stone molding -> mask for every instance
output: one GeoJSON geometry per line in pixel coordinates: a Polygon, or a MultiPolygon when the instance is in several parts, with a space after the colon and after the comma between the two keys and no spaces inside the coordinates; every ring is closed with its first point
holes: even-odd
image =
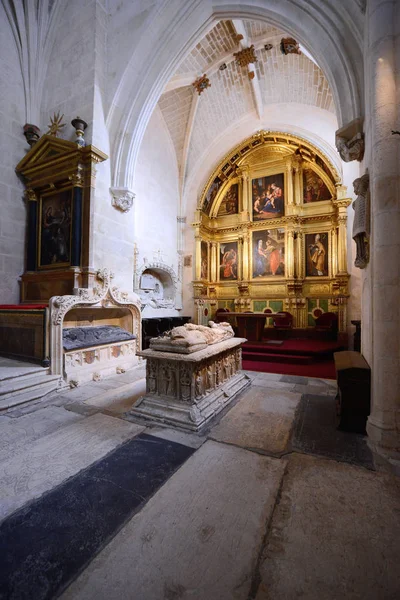
{"type": "Polygon", "coordinates": [[[122,212],[129,212],[133,206],[134,201],[135,197],[135,193],[128,188],[124,187],[111,187],[110,192],[112,196],[112,204],[114,207],[122,212]]]}
{"type": "Polygon", "coordinates": [[[64,355],[62,337],[63,324],[66,315],[71,309],[88,308],[104,308],[123,307],[129,309],[132,315],[132,332],[136,337],[135,343],[137,352],[141,349],[141,322],[140,299],[136,294],[130,294],[121,291],[115,286],[111,285],[114,274],[106,268],[97,271],[96,276],[98,284],[90,288],[77,288],[75,295],[56,296],[51,298],[49,303],[50,309],[51,367],[52,374],[63,374],[64,355]]]}

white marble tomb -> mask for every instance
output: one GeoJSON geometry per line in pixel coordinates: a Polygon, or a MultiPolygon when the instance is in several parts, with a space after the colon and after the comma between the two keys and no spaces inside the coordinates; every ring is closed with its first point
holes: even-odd
{"type": "Polygon", "coordinates": [[[250,385],[250,378],[241,371],[241,346],[247,339],[231,337],[218,343],[212,344],[201,350],[189,354],[177,353],[149,349],[136,353],[147,359],[146,370],[146,395],[138,399],[131,410],[131,414],[159,422],[195,431],[199,430],[233,400],[236,395],[250,385]]]}

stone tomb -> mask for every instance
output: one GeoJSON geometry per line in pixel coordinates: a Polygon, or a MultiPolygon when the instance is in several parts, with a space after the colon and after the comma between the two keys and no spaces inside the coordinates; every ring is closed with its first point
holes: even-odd
{"type": "Polygon", "coordinates": [[[146,370],[146,395],[138,400],[130,411],[132,415],[145,417],[155,421],[196,431],[200,429],[213,417],[229,404],[236,395],[250,385],[250,378],[241,371],[241,346],[247,339],[231,337],[220,342],[209,345],[205,348],[192,353],[179,353],[149,349],[137,353],[147,359],[146,370]]]}

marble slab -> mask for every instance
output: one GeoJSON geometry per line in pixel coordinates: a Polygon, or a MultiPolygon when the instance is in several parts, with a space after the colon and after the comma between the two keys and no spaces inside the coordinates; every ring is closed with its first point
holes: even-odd
{"type": "Polygon", "coordinates": [[[55,406],[49,406],[17,418],[12,418],[4,415],[0,416],[0,462],[1,462],[15,455],[37,439],[53,432],[61,428],[80,421],[83,417],[67,411],[63,408],[55,406]]]}
{"type": "Polygon", "coordinates": [[[138,425],[100,414],[96,414],[80,421],[35,441],[22,452],[0,463],[0,519],[3,519],[29,501],[39,496],[104,456],[120,444],[140,433],[144,429],[138,425]]]}
{"type": "Polygon", "coordinates": [[[279,389],[273,390],[256,386],[253,386],[245,392],[236,405],[221,419],[220,423],[213,428],[210,433],[210,438],[223,442],[237,445],[244,448],[261,450],[268,453],[279,455],[288,450],[288,446],[294,421],[295,412],[300,400],[301,396],[288,391],[279,389]]]}
{"type": "Polygon", "coordinates": [[[143,600],[171,599],[210,600],[224,599],[247,600],[252,582],[252,572],[256,565],[267,523],[271,515],[287,461],[273,459],[230,446],[208,441],[182,466],[94,560],[62,596],[63,600],[100,599],[117,600],[137,598],[143,600]]]}
{"type": "Polygon", "coordinates": [[[260,565],[260,584],[255,600],[287,600],[297,598],[312,600],[331,600],[346,599],[381,600],[398,598],[400,589],[400,571],[398,567],[400,552],[400,481],[397,477],[374,472],[337,462],[293,453],[289,459],[280,500],[274,512],[267,543],[260,565]]]}
{"type": "Polygon", "coordinates": [[[121,446],[104,458],[29,505],[13,514],[0,525],[0,554],[2,558],[0,573],[0,597],[11,599],[49,600],[54,598],[82,569],[132,515],[193,452],[190,448],[146,435],[140,435],[121,446]]]}

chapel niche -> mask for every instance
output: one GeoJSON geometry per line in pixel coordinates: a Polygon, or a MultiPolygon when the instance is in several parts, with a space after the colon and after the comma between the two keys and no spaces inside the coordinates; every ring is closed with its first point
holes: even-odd
{"type": "Polygon", "coordinates": [[[348,283],[346,237],[347,207],[350,203],[338,171],[326,155],[306,140],[286,133],[262,131],[247,139],[231,151],[215,168],[200,195],[194,224],[196,245],[195,277],[193,282],[198,322],[204,322],[221,307],[237,312],[289,311],[293,316],[295,328],[314,327],[316,318],[325,311],[338,313],[340,330],[345,332],[348,283]]]}
{"type": "Polygon", "coordinates": [[[176,288],[171,273],[161,268],[154,267],[150,267],[143,270],[139,278],[139,287],[138,291],[141,301],[142,307],[149,305],[153,308],[174,308],[175,304],[176,288]]]}

